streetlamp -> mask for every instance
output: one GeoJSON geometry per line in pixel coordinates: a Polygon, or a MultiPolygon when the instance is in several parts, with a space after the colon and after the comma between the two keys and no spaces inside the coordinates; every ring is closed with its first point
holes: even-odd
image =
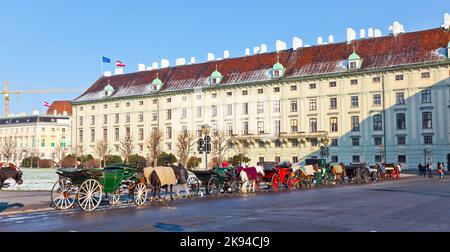
{"type": "Polygon", "coordinates": [[[323,138],[321,142],[322,142],[323,146],[321,146],[320,150],[320,154],[322,158],[325,158],[328,163],[329,152],[329,148],[328,145],[330,141],[331,140],[327,137],[325,138],[323,138]]]}
{"type": "Polygon", "coordinates": [[[205,170],[208,170],[208,159],[207,161],[208,155],[211,151],[211,138],[209,135],[209,134],[211,130],[211,126],[210,126],[206,124],[204,126],[203,124],[201,129],[202,135],[203,136],[198,139],[198,150],[199,154],[201,154],[205,153],[205,170]]]}

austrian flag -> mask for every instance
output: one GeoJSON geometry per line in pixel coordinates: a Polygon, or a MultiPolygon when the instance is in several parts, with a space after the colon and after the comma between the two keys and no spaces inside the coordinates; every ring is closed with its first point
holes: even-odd
{"type": "Polygon", "coordinates": [[[50,102],[44,102],[44,106],[48,107],[52,106],[48,103],[50,102]]]}
{"type": "Polygon", "coordinates": [[[116,63],[116,67],[125,67],[126,66],[125,63],[124,63],[121,61],[117,60],[116,63]]]}

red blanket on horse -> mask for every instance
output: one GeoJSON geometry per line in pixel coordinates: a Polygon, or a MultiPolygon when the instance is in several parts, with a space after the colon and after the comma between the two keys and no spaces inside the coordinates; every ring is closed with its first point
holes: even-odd
{"type": "Polygon", "coordinates": [[[238,167],[237,170],[238,174],[239,173],[242,171],[246,172],[247,175],[249,180],[256,180],[258,179],[258,175],[257,171],[255,167],[247,167],[249,168],[238,167]]]}

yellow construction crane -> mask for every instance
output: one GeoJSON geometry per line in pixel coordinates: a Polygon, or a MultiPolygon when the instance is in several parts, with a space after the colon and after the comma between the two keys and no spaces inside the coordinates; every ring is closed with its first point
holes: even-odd
{"type": "Polygon", "coordinates": [[[10,95],[13,94],[17,95],[22,94],[37,94],[42,93],[40,94],[51,93],[73,93],[77,92],[78,93],[82,91],[79,89],[50,89],[34,90],[14,91],[9,91],[9,85],[8,81],[5,81],[5,91],[3,92],[0,91],[0,95],[2,94],[6,95],[4,100],[5,104],[4,110],[5,116],[9,116],[11,114],[10,111],[10,95]]]}

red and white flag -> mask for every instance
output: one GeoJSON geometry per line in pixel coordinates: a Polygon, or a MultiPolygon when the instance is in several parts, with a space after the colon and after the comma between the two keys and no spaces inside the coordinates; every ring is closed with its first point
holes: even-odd
{"type": "Polygon", "coordinates": [[[121,61],[117,60],[116,63],[116,67],[125,67],[126,66],[125,63],[124,63],[121,61]]]}
{"type": "Polygon", "coordinates": [[[49,107],[51,106],[48,102],[44,102],[44,106],[49,107]]]}

